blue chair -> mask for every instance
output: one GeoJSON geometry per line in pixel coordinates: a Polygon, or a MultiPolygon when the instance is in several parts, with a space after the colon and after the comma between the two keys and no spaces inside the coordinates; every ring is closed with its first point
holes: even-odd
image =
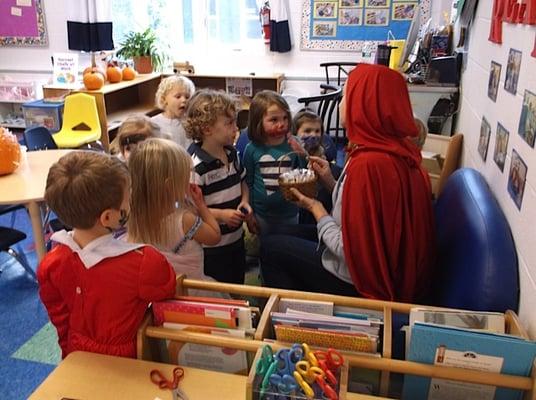
{"type": "Polygon", "coordinates": [[[45,150],[58,148],[49,130],[45,127],[39,126],[29,128],[24,131],[24,137],[28,151],[45,150]]]}
{"type": "Polygon", "coordinates": [[[12,228],[0,227],[0,252],[6,252],[18,261],[29,274],[36,280],[36,275],[34,271],[30,266],[23,252],[18,253],[11,247],[15,244],[25,239],[27,234],[12,228]]]}

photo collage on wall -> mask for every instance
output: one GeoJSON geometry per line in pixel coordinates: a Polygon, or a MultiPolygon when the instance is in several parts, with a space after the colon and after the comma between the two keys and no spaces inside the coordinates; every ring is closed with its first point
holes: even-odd
{"type": "Polygon", "coordinates": [[[397,0],[351,0],[321,1],[313,0],[312,7],[312,37],[331,38],[339,37],[339,29],[351,27],[386,27],[397,21],[411,21],[418,10],[419,5],[419,1],[397,0]]]}
{"type": "MultiPolygon", "coordinates": [[[[508,175],[507,191],[519,210],[521,209],[528,167],[516,149],[512,148],[511,153],[510,167],[508,175]]],[[[536,136],[536,94],[525,89],[518,127],[518,134],[530,147],[534,148],[536,136]]],[[[510,48],[508,56],[503,90],[516,95],[520,75],[522,55],[520,51],[510,48]]],[[[509,131],[498,121],[496,131],[493,158],[500,170],[504,172],[509,139],[509,131]]],[[[502,65],[495,61],[491,61],[487,91],[487,95],[492,101],[496,102],[500,84],[502,65]]],[[[477,149],[484,163],[486,161],[491,133],[491,126],[486,117],[483,115],[477,149]]]]}

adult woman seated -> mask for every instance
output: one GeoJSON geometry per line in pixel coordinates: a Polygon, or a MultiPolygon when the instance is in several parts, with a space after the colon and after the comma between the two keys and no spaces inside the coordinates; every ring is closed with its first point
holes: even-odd
{"type": "Polygon", "coordinates": [[[307,233],[295,236],[275,235],[263,238],[261,250],[261,270],[265,286],[359,296],[376,299],[409,302],[414,302],[425,296],[433,260],[434,234],[430,184],[428,176],[421,166],[420,150],[408,139],[418,135],[411,108],[406,83],[399,73],[384,66],[361,64],[350,73],[339,109],[350,142],[348,160],[341,176],[336,183],[332,176],[327,161],[311,157],[311,166],[317,173],[322,184],[333,191],[333,210],[330,216],[320,202],[292,189],[298,200],[298,205],[310,211],[317,221],[317,240],[307,240],[307,233]]]}

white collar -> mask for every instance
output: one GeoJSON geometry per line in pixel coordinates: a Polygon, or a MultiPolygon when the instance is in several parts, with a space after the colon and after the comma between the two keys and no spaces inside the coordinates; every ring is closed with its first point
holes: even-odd
{"type": "Polygon", "coordinates": [[[51,240],[60,243],[69,247],[73,252],[77,253],[81,261],[84,265],[86,269],[88,269],[94,266],[104,259],[121,255],[146,245],[140,244],[129,243],[119,240],[113,238],[112,234],[108,234],[97,238],[82,248],[74,241],[72,233],[64,230],[57,232],[52,235],[51,240]]]}

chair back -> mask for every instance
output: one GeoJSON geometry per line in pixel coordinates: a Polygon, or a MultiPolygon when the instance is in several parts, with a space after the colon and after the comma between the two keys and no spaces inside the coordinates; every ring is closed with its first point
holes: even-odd
{"type": "Polygon", "coordinates": [[[297,99],[297,103],[303,103],[305,108],[310,108],[318,114],[322,120],[324,128],[324,133],[330,137],[334,137],[336,142],[345,141],[345,133],[342,127],[340,127],[340,120],[338,106],[342,97],[342,88],[324,84],[319,85],[326,92],[317,96],[302,97],[297,99]],[[331,122],[334,116],[334,123],[331,122]]]}
{"type": "Polygon", "coordinates": [[[358,62],[326,62],[319,65],[325,69],[326,83],[328,85],[333,85],[342,86],[346,80],[350,71],[357,66],[358,62]]]}
{"type": "Polygon", "coordinates": [[[23,134],[27,149],[30,151],[42,150],[57,149],[57,146],[50,132],[46,127],[40,126],[30,128],[26,129],[23,134]]]}
{"type": "Polygon", "coordinates": [[[84,124],[92,131],[100,131],[99,117],[96,102],[93,96],[83,93],[75,93],[66,97],[65,101],[62,130],[65,128],[76,131],[76,128],[84,124]]]}

